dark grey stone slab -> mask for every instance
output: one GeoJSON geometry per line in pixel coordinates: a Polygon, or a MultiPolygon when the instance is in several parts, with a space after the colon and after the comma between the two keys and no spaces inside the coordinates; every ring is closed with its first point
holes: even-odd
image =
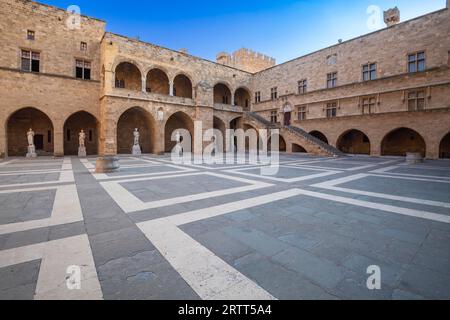
{"type": "Polygon", "coordinates": [[[0,269],[0,300],[32,300],[34,296],[41,262],[41,259],[20,264],[1,268],[0,269]]]}

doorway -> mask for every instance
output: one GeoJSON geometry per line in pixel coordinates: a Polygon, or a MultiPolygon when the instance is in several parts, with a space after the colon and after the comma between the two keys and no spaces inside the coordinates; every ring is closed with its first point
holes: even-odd
{"type": "Polygon", "coordinates": [[[37,134],[35,135],[34,136],[34,141],[35,149],[38,150],[43,150],[44,148],[44,136],[41,134],[37,134]]]}

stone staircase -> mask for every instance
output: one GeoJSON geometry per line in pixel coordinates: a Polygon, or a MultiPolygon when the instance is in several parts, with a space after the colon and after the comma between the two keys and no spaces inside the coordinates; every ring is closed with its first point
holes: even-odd
{"type": "Polygon", "coordinates": [[[283,126],[272,123],[254,112],[244,112],[244,121],[257,129],[279,129],[281,135],[291,143],[294,143],[305,148],[308,153],[319,155],[336,157],[345,156],[345,154],[336,148],[322,141],[311,135],[302,129],[294,126],[283,126]]]}

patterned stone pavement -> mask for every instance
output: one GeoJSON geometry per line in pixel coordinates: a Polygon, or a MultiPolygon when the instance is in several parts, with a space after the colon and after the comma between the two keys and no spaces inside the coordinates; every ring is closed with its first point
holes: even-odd
{"type": "Polygon", "coordinates": [[[278,174],[271,176],[261,175],[261,166],[249,164],[191,165],[175,165],[168,157],[146,156],[139,158],[121,157],[121,171],[113,174],[93,174],[95,159],[62,158],[56,159],[42,157],[34,160],[16,158],[0,161],[0,299],[450,299],[450,161],[430,161],[417,165],[409,165],[397,158],[348,157],[335,159],[282,154],[278,174]],[[378,266],[381,271],[381,290],[368,290],[368,266],[378,266]]]}

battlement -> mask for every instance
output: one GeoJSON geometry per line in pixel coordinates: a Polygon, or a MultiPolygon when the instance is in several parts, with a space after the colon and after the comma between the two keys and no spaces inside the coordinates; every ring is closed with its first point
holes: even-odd
{"type": "Polygon", "coordinates": [[[274,66],[276,64],[276,60],[273,58],[255,51],[246,48],[242,48],[230,54],[226,52],[220,52],[216,57],[217,63],[233,67],[249,72],[253,73],[261,71],[274,66]]]}

